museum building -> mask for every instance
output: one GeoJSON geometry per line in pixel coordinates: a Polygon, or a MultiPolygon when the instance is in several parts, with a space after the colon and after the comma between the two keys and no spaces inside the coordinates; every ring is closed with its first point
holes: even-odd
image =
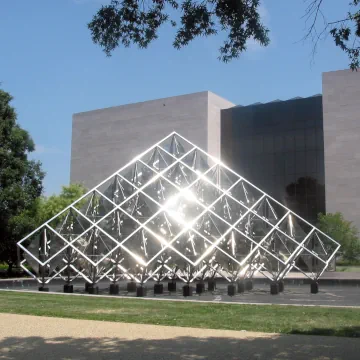
{"type": "Polygon", "coordinates": [[[322,74],[322,94],[307,97],[253,104],[245,106],[237,105],[213,93],[208,91],[77,113],[73,115],[71,163],[71,182],[83,183],[87,188],[92,188],[143,151],[169,134],[175,131],[212,155],[218,157],[230,168],[313,224],[319,212],[342,212],[347,220],[352,220],[360,229],[360,72],[342,70],[322,74]]]}

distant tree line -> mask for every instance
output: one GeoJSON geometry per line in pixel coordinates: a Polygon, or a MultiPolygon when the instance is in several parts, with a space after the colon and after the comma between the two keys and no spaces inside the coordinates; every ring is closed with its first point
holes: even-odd
{"type": "Polygon", "coordinates": [[[47,197],[43,196],[43,181],[45,174],[39,161],[30,160],[28,155],[35,150],[35,144],[27,131],[21,128],[17,121],[17,115],[15,109],[11,106],[12,96],[0,88],[0,263],[8,264],[8,273],[11,274],[13,268],[17,261],[18,255],[16,243],[41,224],[59,212],[78,198],[86,191],[83,186],[76,184],[64,186],[60,194],[47,197]]]}

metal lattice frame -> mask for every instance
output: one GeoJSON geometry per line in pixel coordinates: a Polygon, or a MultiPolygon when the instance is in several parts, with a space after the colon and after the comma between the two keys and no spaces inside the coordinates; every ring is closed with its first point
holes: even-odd
{"type": "Polygon", "coordinates": [[[80,276],[93,285],[105,277],[115,283],[124,277],[143,284],[150,279],[160,281],[167,277],[181,279],[188,283],[198,279],[212,278],[221,276],[231,282],[251,277],[258,272],[273,281],[280,281],[294,268],[313,280],[317,280],[324,272],[340,246],[337,242],[332,239],[216,159],[174,132],[133,160],[19,242],[18,246],[24,251],[24,259],[21,263],[22,268],[41,283],[46,284],[58,276],[69,282],[80,276]],[[27,269],[26,263],[33,269],[34,274],[27,269]]]}

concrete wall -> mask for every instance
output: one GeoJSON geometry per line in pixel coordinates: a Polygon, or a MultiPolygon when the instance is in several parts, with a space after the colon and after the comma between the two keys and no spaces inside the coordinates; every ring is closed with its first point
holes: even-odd
{"type": "Polygon", "coordinates": [[[324,138],[326,201],[326,212],[332,212],[339,211],[343,213],[345,218],[352,221],[360,230],[360,72],[353,72],[350,70],[323,73],[323,100],[324,122],[324,138]]]}
{"type": "Polygon", "coordinates": [[[226,165],[234,170],[234,171],[239,172],[239,169],[234,167],[233,156],[233,123],[232,119],[233,115],[233,111],[230,109],[225,109],[221,111],[221,125],[220,134],[221,150],[220,157],[222,162],[226,165]]]}
{"type": "Polygon", "coordinates": [[[220,159],[221,157],[221,110],[230,108],[234,106],[233,103],[209,91],[208,104],[208,116],[207,120],[208,134],[208,153],[220,159]]]}
{"type": "Polygon", "coordinates": [[[73,114],[72,140],[71,169],[70,181],[83,183],[86,187],[91,188],[123,166],[135,156],[142,152],[172,132],[175,131],[206,151],[210,147],[213,155],[217,155],[220,139],[219,126],[212,126],[213,122],[220,125],[220,107],[232,104],[214,94],[205,91],[191,94],[120,106],[73,114]],[[211,114],[210,121],[207,113],[211,114]],[[208,130],[210,124],[210,135],[208,130]]]}

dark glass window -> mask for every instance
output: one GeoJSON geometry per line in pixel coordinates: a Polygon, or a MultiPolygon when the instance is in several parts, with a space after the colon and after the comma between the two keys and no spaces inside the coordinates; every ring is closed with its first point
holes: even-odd
{"type": "Polygon", "coordinates": [[[324,155],[323,151],[318,151],[317,154],[317,167],[318,179],[320,183],[324,184],[325,182],[325,178],[324,161],[324,155]]]}
{"type": "Polygon", "coordinates": [[[284,138],[283,134],[275,134],[274,137],[274,152],[282,152],[284,149],[285,148],[284,143],[284,138]]]}
{"type": "Polygon", "coordinates": [[[241,126],[232,126],[233,131],[221,132],[221,139],[222,153],[231,154],[232,158],[228,163],[231,168],[238,169],[239,173],[245,176],[251,182],[312,223],[316,221],[317,213],[325,211],[324,162],[324,150],[322,122],[322,98],[321,96],[308,98],[230,109],[232,124],[241,122],[241,126]],[[226,138],[231,136],[231,142],[226,138]]]}
{"type": "Polygon", "coordinates": [[[238,147],[240,155],[243,153],[242,155],[244,156],[248,155],[246,153],[252,153],[253,151],[253,144],[252,137],[248,136],[246,136],[239,141],[239,145],[238,147]]]}
{"type": "Polygon", "coordinates": [[[297,151],[295,157],[295,164],[296,174],[298,174],[300,176],[305,173],[306,173],[306,155],[305,151],[297,151]]]}
{"type": "Polygon", "coordinates": [[[295,152],[287,152],[289,153],[285,153],[285,173],[288,174],[295,174],[296,170],[296,163],[295,152]]]}
{"type": "Polygon", "coordinates": [[[265,141],[263,142],[264,148],[264,152],[267,153],[273,153],[274,151],[274,143],[273,134],[269,133],[267,134],[265,134],[263,140],[265,141]]]}
{"type": "Polygon", "coordinates": [[[305,135],[304,130],[300,129],[296,132],[295,137],[295,142],[296,150],[298,151],[305,150],[306,143],[305,142],[305,135]]]}
{"type": "Polygon", "coordinates": [[[274,156],[274,173],[277,175],[281,175],[282,177],[284,176],[285,166],[285,155],[282,153],[275,153],[274,156]]]}
{"type": "Polygon", "coordinates": [[[295,146],[295,136],[296,132],[292,131],[290,131],[285,133],[285,150],[288,151],[294,150],[295,146]]]}
{"type": "Polygon", "coordinates": [[[315,128],[305,129],[305,137],[306,149],[308,150],[312,150],[317,149],[316,140],[316,133],[315,128]]]}
{"type": "Polygon", "coordinates": [[[306,154],[306,172],[309,173],[313,173],[317,171],[317,152],[315,151],[307,151],[306,154]]]}
{"type": "Polygon", "coordinates": [[[316,132],[316,148],[319,149],[323,149],[324,145],[323,133],[323,129],[317,129],[316,132]]]}
{"type": "Polygon", "coordinates": [[[261,135],[257,135],[253,136],[253,142],[252,146],[253,148],[253,152],[257,154],[263,152],[263,136],[261,135]]]}

